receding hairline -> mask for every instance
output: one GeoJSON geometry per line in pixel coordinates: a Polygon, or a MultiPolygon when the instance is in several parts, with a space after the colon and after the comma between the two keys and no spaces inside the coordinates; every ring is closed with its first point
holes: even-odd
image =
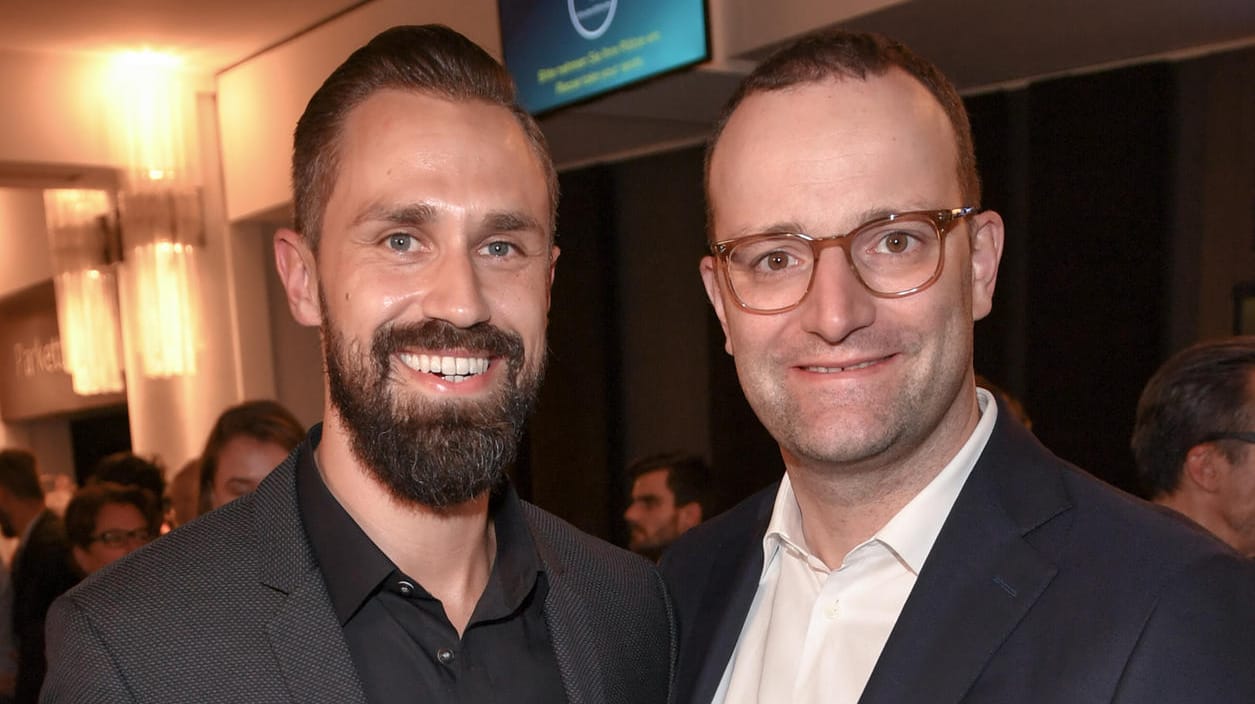
{"type": "Polygon", "coordinates": [[[418,88],[401,84],[386,84],[378,87],[364,96],[345,112],[342,118],[337,121],[332,137],[318,157],[322,164],[322,172],[328,175],[325,195],[321,200],[318,227],[320,231],[311,237],[305,233],[299,233],[306,241],[321,243],[327,207],[340,182],[342,167],[341,161],[344,138],[349,124],[363,107],[382,94],[416,95],[435,99],[452,105],[473,104],[501,110],[510,118],[509,122],[518,132],[545,184],[546,199],[545,218],[547,222],[542,228],[552,244],[556,234],[556,221],[557,183],[551,177],[552,161],[544,143],[537,143],[529,133],[526,115],[513,107],[479,97],[461,95],[435,87],[418,88]]]}
{"type": "MultiPolygon", "coordinates": [[[[711,179],[720,144],[728,126],[747,104],[767,96],[782,96],[830,84],[869,83],[876,80],[890,80],[895,76],[909,82],[918,94],[926,98],[928,103],[940,118],[946,132],[944,141],[952,159],[954,180],[962,198],[967,199],[964,182],[964,165],[956,127],[943,104],[925,83],[905,69],[895,64],[888,64],[878,71],[868,70],[862,76],[852,73],[832,73],[775,87],[760,88],[739,94],[735,107],[722,115],[708,140],[704,168],[704,182],[708,206],[708,238],[714,242],[714,223],[715,205],[711,179]]],[[[869,207],[865,219],[882,212],[883,208],[876,204],[869,207]]],[[[753,231],[767,231],[763,227],[748,226],[753,231]]]]}

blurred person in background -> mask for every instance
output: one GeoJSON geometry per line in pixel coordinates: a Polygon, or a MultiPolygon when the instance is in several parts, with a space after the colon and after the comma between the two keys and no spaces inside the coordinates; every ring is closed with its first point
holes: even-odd
{"type": "Polygon", "coordinates": [[[199,515],[200,457],[187,461],[168,483],[165,502],[166,522],[167,530],[187,523],[199,515]]]}
{"type": "Polygon", "coordinates": [[[162,518],[159,500],[146,489],[107,482],[98,482],[80,489],[68,504],[64,519],[67,536],[70,542],[74,561],[84,576],[88,575],[141,547],[160,534],[162,518]]]}
{"type": "Polygon", "coordinates": [[[156,497],[164,496],[166,485],[165,477],[166,469],[160,459],[155,456],[147,458],[131,452],[119,452],[107,456],[97,462],[85,483],[90,484],[108,482],[124,486],[132,486],[144,489],[156,497]]]}
{"type": "Polygon", "coordinates": [[[633,463],[626,472],[632,480],[630,503],[624,514],[624,518],[630,530],[629,547],[632,551],[656,561],[670,544],[686,531],[702,522],[706,514],[710,471],[705,462],[699,456],[678,452],[645,457],[633,463]]]}
{"type": "Polygon", "coordinates": [[[291,412],[277,402],[270,400],[253,400],[231,407],[220,415],[210,433],[200,459],[200,514],[219,507],[252,491],[305,437],[305,430],[291,412]]]}
{"type": "Polygon", "coordinates": [[[70,563],[70,550],[61,519],[46,508],[35,456],[26,450],[7,449],[0,451],[0,529],[6,537],[22,537],[12,563],[12,629],[17,642],[18,666],[14,701],[21,703],[36,702],[46,669],[44,646],[44,622],[50,605],[54,599],[76,583],[78,578],[70,563]]]}
{"type": "Polygon", "coordinates": [[[1180,352],[1165,362],[1146,384],[1138,404],[1131,444],[1142,486],[1151,500],[1181,513],[1248,557],[1255,556],[1255,335],[1201,342],[1180,352]]]}

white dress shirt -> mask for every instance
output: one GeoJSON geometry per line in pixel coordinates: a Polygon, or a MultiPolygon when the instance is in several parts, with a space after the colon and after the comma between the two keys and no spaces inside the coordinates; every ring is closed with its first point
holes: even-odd
{"type": "Polygon", "coordinates": [[[802,527],[802,516],[787,473],[781,482],[763,544],[764,564],[757,591],[712,704],[856,704],[939,532],[992,431],[998,410],[990,393],[977,388],[981,418],[968,440],[945,468],[872,537],[849,552],[838,569],[832,570],[809,550],[802,527]]]}

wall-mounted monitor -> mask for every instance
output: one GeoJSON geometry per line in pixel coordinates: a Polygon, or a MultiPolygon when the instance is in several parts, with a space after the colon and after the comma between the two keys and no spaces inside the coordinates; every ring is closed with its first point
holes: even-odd
{"type": "Polygon", "coordinates": [[[499,0],[499,12],[505,63],[518,86],[521,104],[535,115],[631,85],[639,81],[705,60],[709,56],[705,1],[701,0],[499,0]]]}

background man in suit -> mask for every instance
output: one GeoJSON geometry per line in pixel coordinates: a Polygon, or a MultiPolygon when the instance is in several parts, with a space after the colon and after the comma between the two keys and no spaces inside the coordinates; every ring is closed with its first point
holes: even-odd
{"type": "Polygon", "coordinates": [[[632,551],[656,561],[667,547],[683,533],[702,522],[706,514],[709,491],[709,469],[702,457],[682,452],[673,452],[644,457],[628,467],[627,474],[632,480],[630,502],[623,516],[630,530],[629,547],[632,551]]]}
{"type": "MultiPolygon", "coordinates": [[[[13,559],[12,572],[12,620],[18,660],[15,702],[36,702],[45,673],[44,635],[45,619],[52,601],[79,581],[70,557],[70,547],[61,519],[46,508],[34,454],[22,449],[6,449],[0,452],[0,529],[6,537],[20,537],[20,542],[13,559]]],[[[10,658],[10,653],[2,653],[0,657],[10,658]]]]}
{"type": "Polygon", "coordinates": [[[550,286],[558,253],[553,238],[557,178],[535,122],[516,105],[513,86],[503,68],[472,42],[444,26],[388,29],[356,52],[316,91],[296,128],[294,158],[296,229],[275,234],[277,266],[297,321],[321,327],[327,390],[324,422],[255,491],[115,563],[57,603],[49,623],[52,671],[45,692],[46,701],[241,702],[581,702],[658,703],[667,702],[672,653],[670,613],[662,580],[648,562],[589,537],[518,499],[504,476],[542,376],[550,286]]]}
{"type": "Polygon", "coordinates": [[[1139,401],[1131,445],[1143,485],[1153,501],[1173,509],[1195,521],[1244,555],[1255,556],[1255,335],[1199,343],[1174,355],[1149,380],[1139,401]]]}
{"type": "Polygon", "coordinates": [[[786,473],[780,484],[690,531],[663,558],[681,629],[677,695],[681,702],[1147,702],[1255,702],[1255,672],[1245,660],[1255,642],[1252,567],[1211,539],[1076,470],[1050,454],[973,380],[972,323],[989,312],[1004,239],[999,215],[982,210],[970,129],[960,96],[934,67],[884,37],[825,31],[786,46],[744,80],[709,143],[707,178],[712,246],[700,269],[748,401],[780,446],[786,473]]]}

